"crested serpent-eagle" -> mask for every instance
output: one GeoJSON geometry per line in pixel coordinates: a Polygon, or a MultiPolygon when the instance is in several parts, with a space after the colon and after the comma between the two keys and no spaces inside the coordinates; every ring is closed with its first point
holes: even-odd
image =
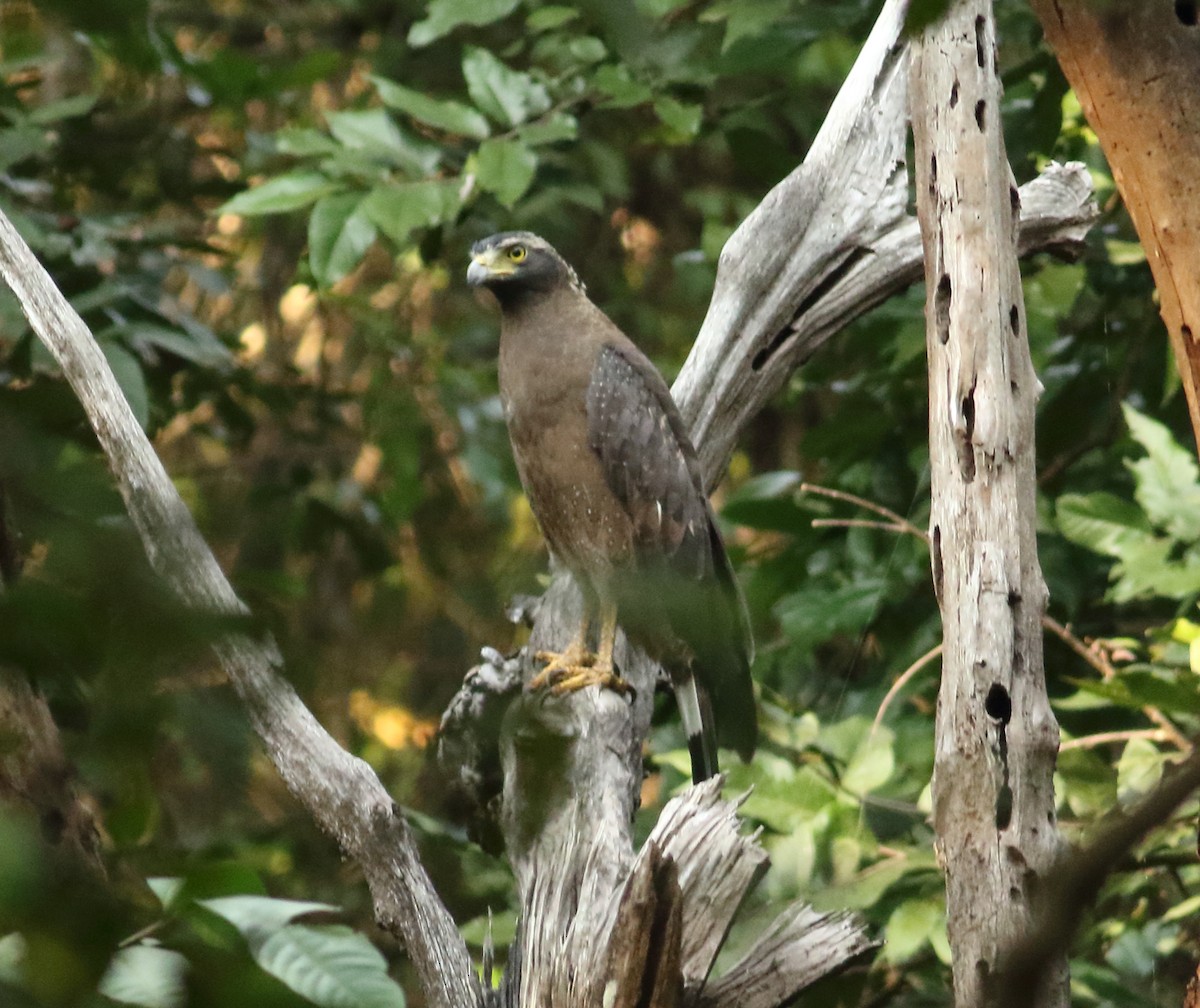
{"type": "Polygon", "coordinates": [[[483,239],[473,246],[467,281],[494,293],[502,312],[499,358],[500,392],[516,465],[527,496],[552,553],[571,571],[585,599],[582,624],[565,650],[537,654],[546,664],[529,685],[562,693],[594,685],[625,691],[628,687],[611,660],[617,621],[635,643],[663,665],[671,678],[688,739],[695,782],[717,773],[717,740],[749,759],[756,742],[755,706],[750,673],[752,642],[746,611],[705,493],[696,454],[667,385],[650,361],[587,296],[573,269],[542,239],[528,232],[508,232],[483,239]],[[595,617],[599,622],[597,651],[588,650],[588,631],[595,617]]]}

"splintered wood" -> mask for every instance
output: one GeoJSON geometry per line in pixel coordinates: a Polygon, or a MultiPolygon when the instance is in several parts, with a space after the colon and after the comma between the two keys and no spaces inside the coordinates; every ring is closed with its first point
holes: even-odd
{"type": "MultiPolygon", "coordinates": [[[[581,891],[579,878],[567,872],[540,872],[523,909],[521,933],[513,953],[518,959],[492,1003],[505,1006],[536,1004],[547,1008],[600,1004],[608,1008],[775,1008],[789,1002],[800,990],[872,947],[864,925],[848,914],[821,914],[800,903],[784,910],[737,963],[719,980],[709,979],[713,964],[741,902],[766,868],[767,856],[756,835],[742,833],[737,815],[738,802],[722,799],[719,777],[690,788],[669,803],[621,882],[611,870],[600,872],[610,886],[607,892],[593,883],[581,891]],[[572,924],[553,941],[544,922],[559,919],[564,910],[573,913],[572,924]]],[[[592,860],[589,870],[602,868],[592,860]]]]}

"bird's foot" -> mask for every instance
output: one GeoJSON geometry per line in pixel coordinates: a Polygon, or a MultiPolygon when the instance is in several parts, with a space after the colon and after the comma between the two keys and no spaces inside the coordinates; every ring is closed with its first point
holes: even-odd
{"type": "Polygon", "coordinates": [[[550,686],[550,692],[554,695],[564,695],[594,685],[609,689],[623,696],[634,694],[634,688],[610,665],[595,664],[589,667],[580,667],[555,679],[550,686]]]}
{"type": "Polygon", "coordinates": [[[534,654],[535,660],[548,663],[530,680],[529,689],[534,691],[554,686],[559,681],[591,670],[597,659],[597,655],[579,646],[571,645],[564,652],[539,651],[534,654]]]}

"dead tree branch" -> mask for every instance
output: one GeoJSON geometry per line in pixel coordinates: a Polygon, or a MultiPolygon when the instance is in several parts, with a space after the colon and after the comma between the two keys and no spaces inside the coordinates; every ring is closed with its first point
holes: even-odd
{"type": "MultiPolygon", "coordinates": [[[[1017,254],[1020,198],[1008,164],[999,114],[1001,87],[996,68],[995,29],[990,0],[957,0],[914,44],[911,74],[918,210],[925,249],[927,345],[930,401],[931,549],[933,580],[943,622],[942,675],[936,726],[933,820],[946,877],[948,934],[953,954],[954,1001],[961,1008],[995,1005],[999,953],[1030,929],[1035,895],[1045,883],[1058,855],[1053,776],[1059,733],[1045,688],[1041,624],[1047,593],[1037,558],[1034,419],[1039,384],[1030,356],[1017,254]]],[[[1062,1008],[1068,1003],[1066,956],[1053,958],[1024,1003],[1032,1008],[1062,1008]]]]}
{"type": "MultiPolygon", "coordinates": [[[[323,729],[280,673],[281,659],[271,638],[231,632],[214,642],[218,659],[249,711],[255,730],[288,788],[320,825],[362,868],[372,894],[377,922],[403,940],[432,1005],[456,1008],[474,1005],[481,999],[468,950],[419,861],[415,844],[403,816],[369,766],[346,751],[323,729]]],[[[234,592],[124,398],[97,342],[8,220],[0,212],[0,273],[18,298],[36,334],[50,350],[81,403],[109,461],[126,506],[152,565],[181,604],[205,616],[245,617],[247,610],[234,592]]]]}

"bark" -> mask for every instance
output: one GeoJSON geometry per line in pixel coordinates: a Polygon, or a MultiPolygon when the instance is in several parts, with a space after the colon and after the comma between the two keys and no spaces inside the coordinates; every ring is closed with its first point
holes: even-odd
{"type": "Polygon", "coordinates": [[[1161,315],[1166,325],[1187,400],[1194,434],[1200,447],[1200,290],[1196,277],[1196,263],[1200,261],[1200,35],[1195,2],[1098,3],[1094,0],[1034,0],[1033,7],[1058,60],[1103,148],[1117,186],[1145,250],[1159,295],[1161,315]]]}
{"type": "MultiPolygon", "coordinates": [[[[932,495],[931,542],[933,581],[943,620],[942,679],[937,709],[933,810],[938,851],[946,874],[948,933],[953,954],[954,1002],[960,1008],[998,1004],[1000,954],[1030,930],[1035,893],[1058,856],[1053,777],[1059,734],[1045,690],[1040,624],[1047,596],[1036,551],[1034,413],[1039,384],[1030,359],[1017,254],[1019,196],[1007,161],[999,116],[1001,88],[996,69],[994,24],[989,0],[958,0],[914,45],[911,79],[918,210],[925,250],[932,495]]],[[[1043,1008],[1067,1005],[1066,954],[1056,955],[1026,1004],[1043,1008]]]]}

